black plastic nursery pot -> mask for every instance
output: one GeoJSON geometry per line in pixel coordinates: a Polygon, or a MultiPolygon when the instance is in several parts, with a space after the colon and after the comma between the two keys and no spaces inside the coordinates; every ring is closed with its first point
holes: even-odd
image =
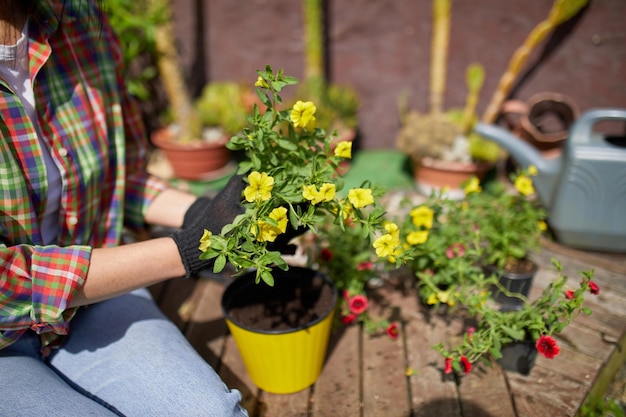
{"type": "Polygon", "coordinates": [[[288,271],[274,269],[273,274],[275,282],[273,288],[263,282],[255,283],[256,271],[251,271],[234,280],[225,290],[221,303],[227,325],[239,349],[242,359],[250,377],[256,386],[267,392],[282,394],[298,392],[312,385],[321,373],[326,354],[337,298],[337,289],[328,276],[311,269],[291,266],[288,271]]]}
{"type": "MultiPolygon", "coordinates": [[[[527,297],[529,293],[535,275],[538,269],[537,265],[533,263],[534,267],[532,271],[521,273],[516,273],[504,271],[499,271],[495,266],[491,265],[485,266],[487,274],[498,276],[499,283],[511,293],[516,293],[527,297]]],[[[521,298],[507,296],[506,294],[496,288],[493,294],[494,300],[500,304],[502,310],[506,311],[515,310],[520,310],[523,306],[524,302],[521,298]]]]}
{"type": "Polygon", "coordinates": [[[520,341],[512,342],[502,346],[501,351],[502,357],[497,360],[497,363],[505,370],[516,372],[522,375],[528,375],[534,366],[538,353],[534,341],[530,340],[520,341]]]}

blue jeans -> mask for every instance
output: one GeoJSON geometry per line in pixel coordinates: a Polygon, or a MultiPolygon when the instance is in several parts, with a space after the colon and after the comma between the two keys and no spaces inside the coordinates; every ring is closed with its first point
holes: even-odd
{"type": "Polygon", "coordinates": [[[82,309],[71,322],[70,337],[60,350],[55,350],[47,360],[39,355],[39,339],[34,333],[29,332],[12,345],[0,351],[0,415],[5,416],[153,416],[247,416],[247,412],[238,404],[242,395],[236,390],[229,390],[216,373],[193,348],[174,324],[165,317],[153,301],[148,291],[144,289],[82,309]]]}

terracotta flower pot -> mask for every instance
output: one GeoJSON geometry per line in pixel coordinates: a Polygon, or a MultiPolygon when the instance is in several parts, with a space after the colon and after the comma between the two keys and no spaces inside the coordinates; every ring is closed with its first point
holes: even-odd
{"type": "Polygon", "coordinates": [[[545,157],[557,157],[561,152],[562,146],[569,135],[569,130],[572,124],[578,119],[580,112],[575,102],[567,96],[556,92],[541,92],[530,97],[527,102],[516,100],[509,100],[503,104],[503,117],[513,132],[542,152],[545,157]]]}
{"type": "Polygon", "coordinates": [[[419,192],[427,196],[436,190],[447,189],[447,191],[443,194],[452,199],[460,199],[464,197],[463,184],[474,176],[481,178],[493,167],[493,164],[483,163],[467,163],[452,161],[437,160],[430,158],[424,158],[414,164],[414,176],[419,192]]]}
{"type": "Polygon", "coordinates": [[[163,128],[153,132],[151,138],[154,145],[162,150],[172,167],[175,177],[186,180],[205,180],[214,179],[224,174],[224,171],[231,159],[231,154],[229,149],[225,145],[229,138],[224,136],[218,140],[209,142],[198,141],[186,144],[182,144],[175,141],[169,128],[163,128]]]}
{"type": "Polygon", "coordinates": [[[231,283],[224,292],[222,299],[222,307],[228,327],[236,343],[250,377],[256,386],[267,392],[282,394],[298,392],[312,385],[320,375],[326,354],[337,298],[337,289],[331,280],[325,275],[311,269],[292,266],[286,271],[276,269],[272,272],[276,283],[271,287],[262,282],[255,284],[256,271],[248,272],[231,283]]]}

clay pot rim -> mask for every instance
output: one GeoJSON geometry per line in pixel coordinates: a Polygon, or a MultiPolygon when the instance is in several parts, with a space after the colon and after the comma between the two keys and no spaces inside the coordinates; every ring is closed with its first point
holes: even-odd
{"type": "Polygon", "coordinates": [[[219,140],[215,141],[208,141],[196,140],[186,143],[181,143],[171,139],[171,134],[168,127],[163,127],[152,132],[151,139],[154,145],[160,148],[173,150],[184,149],[204,149],[224,147],[231,137],[224,135],[219,140]]]}

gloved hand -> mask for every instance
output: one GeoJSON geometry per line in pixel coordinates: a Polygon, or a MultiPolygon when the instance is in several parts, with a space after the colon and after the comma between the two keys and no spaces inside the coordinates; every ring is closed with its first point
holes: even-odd
{"type": "Polygon", "coordinates": [[[223,226],[232,222],[236,216],[244,212],[244,208],[240,203],[243,189],[245,185],[240,175],[234,175],[220,192],[212,199],[205,197],[199,197],[189,208],[185,214],[181,231],[175,232],[172,236],[177,245],[186,273],[185,277],[188,278],[201,270],[210,267],[215,260],[203,260],[199,259],[200,252],[198,246],[205,229],[219,235],[223,226]]]}
{"type": "MultiPolygon", "coordinates": [[[[185,277],[188,278],[201,270],[212,266],[214,259],[208,260],[199,259],[199,243],[205,228],[215,234],[219,234],[224,226],[232,222],[236,216],[244,212],[244,207],[240,204],[242,192],[245,185],[241,175],[236,175],[231,178],[223,189],[212,199],[205,197],[199,197],[189,208],[185,214],[181,231],[176,232],[172,236],[178,247],[179,252],[186,271],[185,277]]],[[[291,254],[295,253],[296,246],[288,243],[294,238],[306,232],[309,228],[301,227],[294,229],[289,224],[286,232],[278,236],[274,242],[268,244],[268,250],[280,252],[284,254],[291,254]]]]}

